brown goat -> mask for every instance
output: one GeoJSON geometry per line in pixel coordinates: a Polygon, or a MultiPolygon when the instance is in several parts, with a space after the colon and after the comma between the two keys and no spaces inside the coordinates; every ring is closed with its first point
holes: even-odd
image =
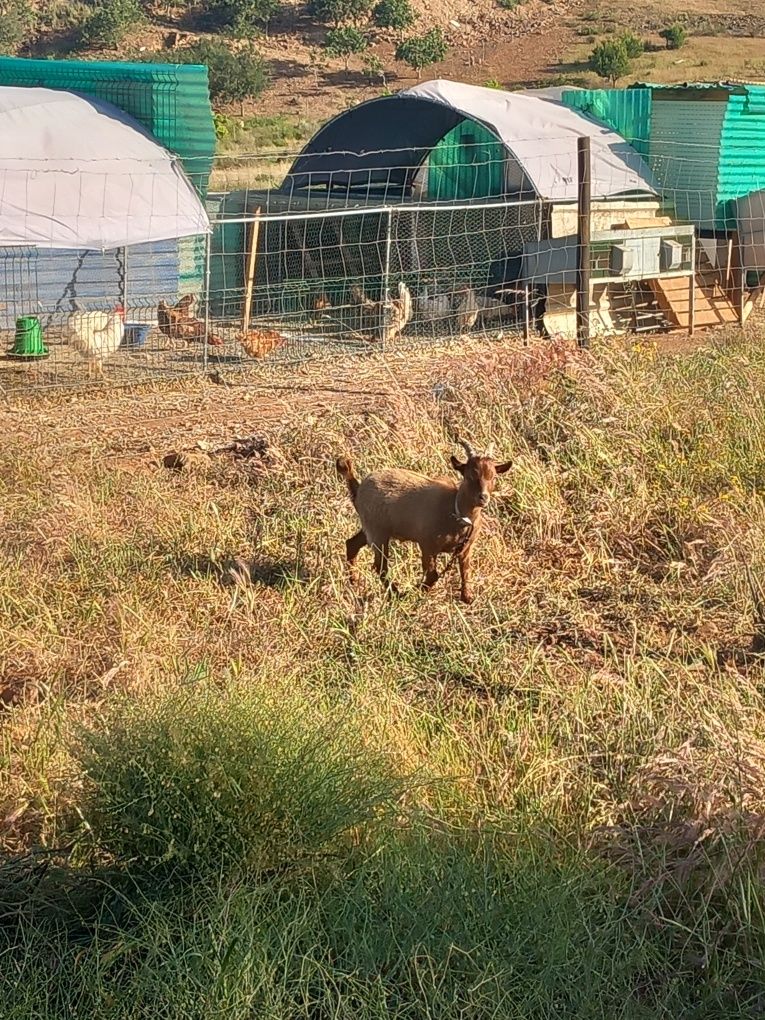
{"type": "Polygon", "coordinates": [[[450,464],[463,476],[460,484],[449,478],[429,478],[403,469],[385,469],[372,473],[359,482],[349,459],[340,457],[336,463],[337,472],[345,481],[362,526],[346,543],[347,560],[352,579],[356,580],[356,560],[362,548],[368,544],[374,551],[374,568],[386,588],[396,591],[387,578],[390,540],[415,542],[422,553],[423,589],[428,591],[439,578],[436,564],[438,554],[447,553],[456,557],[460,568],[462,601],[469,604],[472,600],[469,579],[470,554],[480,527],[482,511],[488,506],[497,475],[505,473],[511,466],[511,462],[496,464],[490,448],[484,455],[477,454],[467,443],[461,442],[467,453],[467,461],[463,464],[452,455],[450,464]]]}

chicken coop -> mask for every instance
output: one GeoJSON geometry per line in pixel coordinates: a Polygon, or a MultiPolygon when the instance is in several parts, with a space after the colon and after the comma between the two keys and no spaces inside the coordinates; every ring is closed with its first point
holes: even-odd
{"type": "Polygon", "coordinates": [[[71,385],[102,373],[106,362],[110,376],[126,381],[158,370],[187,371],[205,348],[203,329],[186,343],[169,338],[156,328],[159,302],[176,303],[181,294],[203,294],[210,226],[203,199],[211,169],[214,140],[205,69],[165,69],[130,65],[48,61],[0,60],[0,289],[0,328],[5,354],[0,360],[0,388],[49,383],[71,385]],[[186,142],[172,114],[184,92],[195,95],[201,79],[211,129],[205,142],[204,103],[186,142]],[[175,146],[172,152],[157,137],[162,134],[175,146]]]}
{"type": "MultiPolygon", "coordinates": [[[[560,94],[547,91],[512,93],[447,81],[434,81],[348,109],[319,130],[294,161],[278,189],[220,195],[221,225],[214,235],[211,269],[211,307],[218,316],[238,315],[246,299],[246,260],[241,254],[252,246],[251,223],[259,221],[251,307],[255,318],[291,324],[313,335],[323,326],[351,340],[369,335],[363,324],[375,302],[381,314],[397,316],[396,290],[402,282],[411,296],[412,316],[406,327],[408,336],[463,333],[466,326],[526,326],[543,288],[547,308],[554,316],[558,302],[567,307],[571,296],[568,278],[559,282],[522,278],[525,250],[567,233],[571,210],[576,224],[578,138],[591,138],[593,207],[598,230],[620,225],[627,231],[653,226],[661,208],[652,174],[642,155],[613,129],[560,102],[560,94]]],[[[568,314],[556,319],[556,328],[568,328],[568,314]]]]}

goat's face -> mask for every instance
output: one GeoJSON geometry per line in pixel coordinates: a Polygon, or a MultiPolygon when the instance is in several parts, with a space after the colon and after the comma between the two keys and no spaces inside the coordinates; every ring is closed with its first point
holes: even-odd
{"type": "Polygon", "coordinates": [[[492,457],[473,455],[464,463],[459,461],[452,455],[451,460],[452,467],[463,476],[462,492],[465,493],[464,500],[470,504],[470,508],[486,508],[489,504],[491,496],[496,484],[497,476],[506,472],[512,466],[512,462],[497,464],[492,457]]]}

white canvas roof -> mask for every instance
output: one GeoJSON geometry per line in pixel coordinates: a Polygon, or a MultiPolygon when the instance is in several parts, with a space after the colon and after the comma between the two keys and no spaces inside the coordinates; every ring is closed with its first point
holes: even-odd
{"type": "Polygon", "coordinates": [[[42,88],[0,87],[0,246],[34,246],[42,248],[107,250],[137,244],[208,233],[210,226],[205,209],[177,159],[126,114],[109,103],[72,93],[42,88]]]}
{"type": "Polygon", "coordinates": [[[656,193],[650,170],[638,153],[620,136],[603,125],[549,97],[519,92],[508,92],[445,80],[434,80],[419,85],[398,94],[433,101],[447,106],[469,118],[483,123],[495,132],[513,155],[541,198],[550,201],[568,201],[577,199],[577,138],[584,135],[592,139],[592,190],[594,198],[608,198],[632,192],[656,193]]]}

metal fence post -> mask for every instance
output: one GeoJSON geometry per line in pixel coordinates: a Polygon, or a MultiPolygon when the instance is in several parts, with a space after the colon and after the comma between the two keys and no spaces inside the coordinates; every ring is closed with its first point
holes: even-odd
{"type": "Polygon", "coordinates": [[[590,340],[590,252],[591,230],[591,145],[589,137],[583,136],[578,139],[577,149],[578,157],[578,254],[577,277],[577,340],[580,347],[588,348],[590,340]]]}
{"type": "Polygon", "coordinates": [[[386,346],[385,339],[387,328],[390,318],[390,268],[392,244],[392,231],[393,211],[392,207],[387,207],[386,212],[386,239],[384,263],[383,294],[382,292],[383,310],[382,350],[384,351],[386,346]]]}
{"type": "Polygon", "coordinates": [[[211,241],[212,233],[211,231],[206,235],[205,244],[205,304],[204,321],[205,325],[203,351],[203,371],[207,372],[208,362],[208,349],[210,325],[210,284],[211,262],[211,241]]]}

